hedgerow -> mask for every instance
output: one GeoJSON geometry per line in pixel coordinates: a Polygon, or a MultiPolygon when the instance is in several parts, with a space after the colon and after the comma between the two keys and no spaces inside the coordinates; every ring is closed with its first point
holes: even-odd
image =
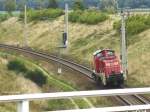
{"type": "Polygon", "coordinates": [[[28,69],[25,65],[24,62],[23,62],[20,60],[16,60],[18,59],[9,61],[8,65],[7,63],[8,70],[12,70],[18,73],[22,73],[24,77],[29,79],[36,83],[37,85],[41,86],[45,84],[46,84],[47,80],[47,78],[42,71],[38,70],[39,69],[32,70],[28,69]]]}
{"type": "Polygon", "coordinates": [[[27,69],[24,64],[24,63],[18,60],[13,60],[9,61],[9,63],[7,65],[7,66],[9,70],[13,70],[17,72],[18,73],[19,72],[23,72],[24,74],[27,70],[27,69]]]}
{"type": "Polygon", "coordinates": [[[42,86],[44,84],[46,84],[47,77],[43,74],[43,72],[37,69],[33,70],[35,71],[30,71],[30,70],[26,73],[25,77],[31,80],[37,84],[37,85],[42,86]]]}
{"type": "Polygon", "coordinates": [[[82,11],[80,10],[76,10],[72,12],[69,14],[69,20],[70,22],[79,23],[87,24],[92,25],[97,24],[106,20],[107,18],[108,20],[108,16],[105,14],[99,11],[93,10],[86,10],[82,11]]]}
{"type": "Polygon", "coordinates": [[[0,22],[2,22],[8,19],[9,17],[9,15],[7,14],[0,14],[0,22]]]}
{"type": "MultiPolygon", "coordinates": [[[[126,21],[126,25],[127,35],[130,36],[143,32],[145,30],[150,28],[150,16],[145,16],[137,15],[135,16],[129,17],[126,21]]],[[[114,25],[114,29],[115,29],[119,32],[120,32],[121,26],[121,21],[117,21],[119,22],[115,22],[114,25]]]]}
{"type": "MultiPolygon", "coordinates": [[[[54,19],[64,14],[63,10],[59,9],[47,9],[35,10],[31,10],[31,9],[27,11],[28,22],[29,21],[36,21],[45,20],[49,20],[54,19]]],[[[24,17],[24,14],[23,11],[20,15],[21,21],[24,17]]]]}

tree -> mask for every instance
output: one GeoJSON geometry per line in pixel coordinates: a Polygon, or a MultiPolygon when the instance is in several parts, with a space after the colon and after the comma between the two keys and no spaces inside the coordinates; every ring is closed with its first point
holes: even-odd
{"type": "Polygon", "coordinates": [[[73,9],[76,10],[84,10],[85,8],[83,4],[83,1],[81,0],[77,0],[74,2],[73,9]]]}
{"type": "Polygon", "coordinates": [[[5,10],[8,11],[9,14],[11,14],[13,10],[14,11],[16,7],[16,0],[5,0],[4,5],[5,3],[5,10]]]}
{"type": "Polygon", "coordinates": [[[120,8],[146,8],[150,7],[150,0],[118,0],[118,1],[120,8]]]}
{"type": "Polygon", "coordinates": [[[49,8],[58,8],[58,4],[56,0],[49,0],[48,7],[49,8]]]}
{"type": "Polygon", "coordinates": [[[34,0],[36,1],[35,5],[36,3],[36,7],[34,8],[39,9],[40,9],[44,8],[45,0],[34,0]]]}
{"type": "Polygon", "coordinates": [[[27,0],[21,0],[17,5],[17,7],[18,9],[23,11],[24,10],[24,6],[27,4],[27,0]]]}
{"type": "Polygon", "coordinates": [[[117,0],[101,0],[101,5],[100,6],[101,10],[112,12],[114,12],[116,8],[116,4],[117,6],[116,1],[117,0]]]}
{"type": "Polygon", "coordinates": [[[4,10],[4,6],[5,8],[4,4],[4,0],[0,0],[0,10],[4,10]]]}

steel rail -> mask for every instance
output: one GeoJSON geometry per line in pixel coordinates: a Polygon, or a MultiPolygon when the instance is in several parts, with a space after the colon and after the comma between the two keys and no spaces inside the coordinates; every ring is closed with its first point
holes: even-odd
{"type": "Polygon", "coordinates": [[[25,53],[31,54],[42,58],[49,59],[47,60],[52,61],[60,63],[63,65],[68,67],[83,74],[88,77],[88,78],[93,79],[92,75],[93,71],[90,69],[86,67],[71,61],[69,61],[65,59],[60,58],[52,55],[47,54],[42,52],[34,51],[30,49],[25,48],[21,48],[10,45],[8,45],[0,44],[0,47],[3,48],[9,49],[22,52],[25,53]]]}
{"type": "Polygon", "coordinates": [[[147,100],[143,98],[139,95],[129,95],[125,96],[117,96],[117,98],[121,99],[122,102],[123,100],[123,104],[126,105],[138,105],[145,104],[149,104],[147,100]]]}

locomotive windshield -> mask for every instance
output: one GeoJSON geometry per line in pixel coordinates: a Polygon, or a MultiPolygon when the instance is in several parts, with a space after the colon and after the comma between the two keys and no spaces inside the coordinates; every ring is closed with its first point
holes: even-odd
{"type": "Polygon", "coordinates": [[[114,51],[110,51],[110,50],[106,52],[107,56],[114,56],[114,54],[115,56],[114,51]]]}
{"type": "Polygon", "coordinates": [[[94,55],[98,58],[102,59],[103,60],[109,58],[107,57],[111,57],[115,56],[115,52],[112,50],[105,50],[99,51],[99,50],[95,52],[94,55]]]}

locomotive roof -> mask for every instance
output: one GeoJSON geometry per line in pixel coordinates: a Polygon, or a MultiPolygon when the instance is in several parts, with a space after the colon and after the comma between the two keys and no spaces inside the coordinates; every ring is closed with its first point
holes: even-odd
{"type": "Polygon", "coordinates": [[[93,53],[94,56],[103,51],[115,51],[111,49],[104,49],[102,50],[98,50],[93,53]]]}
{"type": "Polygon", "coordinates": [[[98,50],[94,52],[93,55],[95,55],[101,52],[103,50],[98,50]]]}

